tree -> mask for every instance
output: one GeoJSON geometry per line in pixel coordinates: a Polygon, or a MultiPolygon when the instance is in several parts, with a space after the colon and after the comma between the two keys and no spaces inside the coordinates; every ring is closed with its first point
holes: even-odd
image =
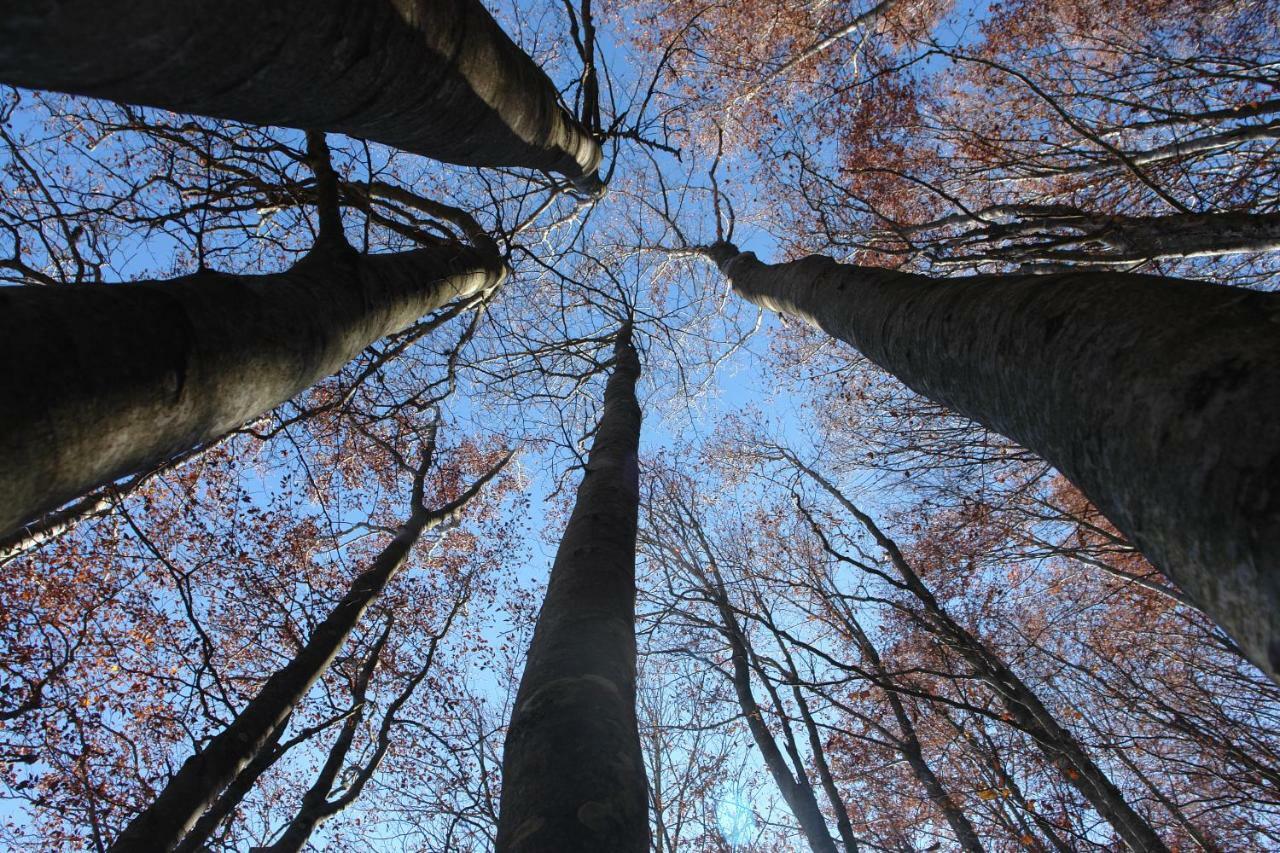
{"type": "Polygon", "coordinates": [[[643,851],[648,849],[647,787],[636,718],[635,543],[639,495],[639,446],[641,414],[635,390],[641,367],[628,322],[617,335],[612,373],[605,388],[604,406],[574,507],[559,546],[515,702],[503,757],[503,792],[496,849],[509,853],[521,851],[643,851]]]}
{"type": "Polygon", "coordinates": [[[425,475],[431,463],[433,436],[415,475],[410,516],[365,572],[356,578],[346,595],[319,625],[292,661],[266,681],[261,691],[215,739],[188,760],[148,808],[136,817],[114,843],[112,850],[173,849],[220,793],[264,750],[272,745],[293,709],[323,673],[367,609],[404,564],[407,555],[424,531],[455,519],[472,497],[506,464],[509,456],[472,485],[461,497],[440,508],[430,509],[423,504],[425,475]]]}
{"type": "MultiPolygon", "coordinates": [[[[0,531],[0,846],[102,853],[205,757],[223,769],[196,786],[194,824],[175,849],[642,849],[648,831],[660,851],[886,850],[1269,849],[1280,843],[1280,690],[1193,603],[1214,604],[1146,560],[1124,535],[1154,527],[1186,552],[1214,520],[1253,510],[1228,503],[1274,443],[1265,422],[1276,401],[1262,369],[1229,358],[1273,358],[1266,334],[1234,332],[1202,293],[1266,315],[1275,279],[1277,20],[1265,0],[1101,0],[1086,10],[1060,0],[831,2],[655,0],[382,0],[278,4],[13,2],[0,25],[0,77],[149,104],[136,106],[47,90],[0,91],[0,299],[38,303],[90,346],[72,355],[18,315],[10,414],[24,433],[0,466],[38,492],[64,473],[82,479],[0,531]],[[448,506],[520,444],[522,464],[478,493],[449,535],[423,535],[339,642],[331,617],[405,525],[405,506],[448,506]],[[194,291],[230,294],[193,314],[226,348],[149,379],[143,356],[188,333],[162,309],[85,316],[140,286],[154,303],[194,291]],[[273,388],[208,432],[182,431],[137,402],[232,404],[262,389],[273,388]],[[758,309],[770,284],[807,278],[786,305],[826,321],[827,331],[758,309]],[[423,436],[439,421],[458,439],[409,492],[423,436]],[[27,400],[79,405],[47,442],[27,400]],[[1097,479],[1098,506],[1035,452],[1097,479]],[[395,267],[391,308],[366,298],[385,267],[395,267]],[[84,379],[127,388],[116,412],[84,379]],[[267,324],[251,308],[286,289],[267,324]],[[325,633],[338,649],[318,666],[315,639],[325,633]],[[749,250],[796,264],[751,268],[749,250]],[[733,287],[705,259],[722,251],[733,287]],[[599,150],[611,140],[607,196],[599,150]],[[334,308],[318,325],[307,300],[334,308]]],[[[1266,618],[1268,569],[1254,561],[1227,591],[1259,599],[1243,622],[1266,618]]],[[[1202,574],[1224,558],[1193,553],[1202,574]]]]}
{"type": "Polygon", "coordinates": [[[1280,405],[1280,388],[1271,380],[1280,355],[1269,326],[1280,305],[1271,294],[1235,291],[1196,282],[1117,273],[1083,273],[1054,276],[981,276],[941,281],[899,272],[841,264],[820,256],[769,266],[723,242],[707,249],[739,294],[761,306],[800,317],[854,347],[916,391],[1028,447],[1061,470],[1152,561],[1229,632],[1256,664],[1274,678],[1280,678],[1280,579],[1269,561],[1280,545],[1271,484],[1280,466],[1280,444],[1269,413],[1280,405]]]}
{"type": "Polygon", "coordinates": [[[180,6],[162,2],[116,6],[88,3],[50,7],[18,2],[6,8],[4,37],[10,47],[0,59],[0,80],[20,86],[74,93],[257,124],[346,133],[447,162],[478,166],[514,166],[560,172],[591,193],[602,187],[595,174],[602,156],[597,141],[561,107],[551,81],[509,38],[477,0],[368,4],[346,0],[267,7],[249,1],[239,6],[193,0],[180,6]]]}
{"type": "Polygon", "coordinates": [[[1067,776],[1131,849],[1137,851],[1166,849],[1153,828],[1124,799],[1119,790],[1067,729],[1056,720],[1040,699],[1010,667],[947,613],[894,542],[866,515],[817,472],[790,456],[789,460],[826,490],[867,529],[877,543],[887,554],[905,589],[919,601],[927,615],[920,625],[952,648],[973,670],[976,676],[992,685],[1000,696],[1010,719],[1033,738],[1052,763],[1062,766],[1067,776]]]}
{"type": "Polygon", "coordinates": [[[320,236],[314,249],[289,271],[261,276],[229,276],[205,270],[177,280],[77,289],[35,286],[7,290],[3,295],[8,387],[17,417],[6,419],[2,443],[8,455],[0,495],[0,530],[8,533],[42,513],[97,486],[137,472],[221,436],[282,403],[342,367],[370,343],[405,328],[424,315],[453,301],[473,299],[500,284],[507,271],[492,242],[474,248],[449,242],[393,255],[362,256],[347,244],[338,217],[335,181],[322,137],[313,136],[312,154],[326,197],[322,202],[320,236]],[[120,334],[140,323],[150,334],[120,334]]]}
{"type": "MultiPolygon", "coordinates": [[[[731,672],[729,676],[741,714],[773,780],[800,827],[809,848],[817,853],[834,853],[838,849],[831,836],[813,784],[798,751],[789,721],[784,716],[779,723],[785,733],[786,755],[779,746],[754,691],[753,678],[765,679],[758,657],[728,595],[712,543],[691,505],[695,499],[690,485],[656,471],[660,484],[647,502],[646,527],[642,545],[651,559],[665,564],[666,571],[686,573],[712,605],[719,619],[713,624],[728,646],[731,672]]],[[[806,708],[806,722],[815,764],[836,819],[843,849],[849,853],[859,850],[844,805],[836,791],[822,752],[819,735],[806,708]]],[[[780,704],[775,684],[765,680],[775,706],[780,704]]]]}

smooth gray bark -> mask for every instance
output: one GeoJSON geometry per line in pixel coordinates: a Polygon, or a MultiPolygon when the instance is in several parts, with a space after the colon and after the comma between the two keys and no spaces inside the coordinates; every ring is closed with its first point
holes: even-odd
{"type": "Polygon", "coordinates": [[[477,0],[11,0],[0,0],[0,80],[14,85],[86,95],[257,124],[341,132],[455,164],[486,167],[511,166],[558,172],[574,180],[583,191],[599,191],[600,145],[562,106],[552,81],[511,40],[477,0]]]}
{"type": "Polygon", "coordinates": [[[277,406],[344,365],[370,343],[402,329],[433,309],[498,285],[506,270],[496,253],[459,246],[430,247],[397,254],[362,256],[342,244],[323,243],[290,270],[273,275],[237,276],[206,271],[169,281],[57,287],[0,287],[0,398],[5,401],[0,426],[0,535],[11,533],[32,519],[96,487],[153,466],[196,445],[213,440],[277,406]]]}
{"type": "Polygon", "coordinates": [[[614,370],[605,389],[604,409],[572,513],[559,546],[512,714],[504,749],[501,804],[496,848],[499,853],[644,853],[649,850],[648,794],[636,715],[635,565],[638,506],[638,448],[642,416],[634,390],[641,368],[627,328],[618,337],[614,370]]]}
{"type": "Polygon", "coordinates": [[[770,266],[726,243],[705,249],[731,280],[736,291],[757,305],[801,318],[848,343],[912,389],[1022,444],[1061,470],[1145,556],[1232,636],[1253,662],[1274,680],[1280,680],[1280,296],[1184,280],[1112,272],[938,279],[837,263],[821,255],[770,266]]]}
{"type": "Polygon", "coordinates": [[[150,806],[133,819],[110,848],[111,853],[149,853],[172,850],[227,787],[279,736],[279,728],[327,669],[367,609],[401,569],[422,532],[455,519],[468,502],[507,464],[505,459],[466,490],[461,497],[438,509],[429,509],[422,505],[424,467],[415,480],[413,506],[410,516],[366,570],[354,579],[344,596],[317,627],[293,659],[268,679],[260,691],[223,731],[183,764],[150,806]]]}

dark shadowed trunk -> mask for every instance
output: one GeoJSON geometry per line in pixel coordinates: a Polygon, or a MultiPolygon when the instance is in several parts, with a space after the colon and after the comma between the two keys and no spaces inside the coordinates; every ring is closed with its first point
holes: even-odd
{"type": "Polygon", "coordinates": [[[980,276],[943,280],[849,265],[818,256],[771,266],[723,242],[707,250],[741,295],[760,306],[797,316],[850,344],[915,391],[1021,443],[1064,472],[1147,557],[1223,627],[1271,678],[1280,679],[1280,327],[1280,296],[1184,280],[1106,272],[1035,276],[980,276]]]}
{"type": "Polygon", "coordinates": [[[205,271],[174,280],[64,287],[25,286],[0,288],[0,395],[5,401],[0,427],[0,533],[10,533],[31,519],[97,486],[154,466],[194,446],[215,439],[279,405],[340,368],[372,342],[406,327],[427,313],[454,300],[475,296],[500,283],[506,270],[496,253],[455,245],[424,248],[397,254],[362,256],[342,244],[323,243],[288,271],[272,275],[238,276],[205,271]]]}
{"type": "Polygon", "coordinates": [[[224,730],[184,763],[153,802],[128,825],[110,849],[115,853],[148,853],[172,850],[226,787],[278,737],[278,729],[328,667],[368,607],[400,570],[423,531],[453,520],[486,483],[504,467],[506,459],[474,483],[461,497],[435,511],[422,505],[424,482],[429,455],[415,477],[411,515],[371,565],[353,581],[346,594],[314,631],[293,659],[268,679],[261,690],[224,730]]]}
{"type": "Polygon", "coordinates": [[[729,643],[733,668],[732,679],[738,703],[753,739],[759,749],[771,776],[799,825],[811,850],[815,853],[836,853],[837,848],[828,830],[811,782],[804,775],[801,767],[794,776],[764,719],[763,713],[752,691],[748,648],[737,621],[726,601],[717,597],[717,605],[722,619],[723,633],[729,643]]]}
{"type": "Polygon", "coordinates": [[[0,80],[14,85],[67,92],[258,124],[342,132],[447,162],[472,166],[512,166],[560,172],[591,193],[599,189],[600,146],[561,106],[554,85],[525,52],[515,45],[477,0],[66,0],[54,3],[31,0],[6,0],[0,7],[0,80]]]}
{"type": "Polygon", "coordinates": [[[627,328],[618,336],[614,371],[606,386],[603,412],[572,513],[557,552],[516,700],[505,744],[497,850],[501,853],[643,853],[649,849],[647,788],[636,719],[635,560],[638,502],[638,447],[642,414],[634,390],[641,368],[627,328]]]}

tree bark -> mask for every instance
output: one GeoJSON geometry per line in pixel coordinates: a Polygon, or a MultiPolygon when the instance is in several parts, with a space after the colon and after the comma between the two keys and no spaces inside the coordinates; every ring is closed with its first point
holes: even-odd
{"type": "Polygon", "coordinates": [[[1058,468],[1163,572],[1224,628],[1267,675],[1280,682],[1280,351],[1280,296],[1178,279],[1108,272],[1031,276],[979,276],[944,280],[837,263],[820,255],[772,266],[723,242],[703,251],[718,263],[739,294],[758,305],[804,319],[854,347],[917,392],[1019,442],[1058,468]]]}
{"type": "Polygon", "coordinates": [[[172,280],[89,286],[0,288],[0,398],[5,399],[5,417],[0,420],[0,535],[10,534],[28,521],[93,488],[153,466],[200,443],[213,440],[277,406],[344,365],[370,343],[402,329],[435,308],[498,285],[506,269],[495,253],[458,246],[430,247],[393,255],[361,256],[343,245],[323,243],[290,270],[272,275],[236,276],[207,271],[172,280]]]}
{"type": "Polygon", "coordinates": [[[173,850],[228,785],[278,737],[278,728],[322,676],[367,609],[400,570],[421,533],[456,517],[469,500],[505,465],[504,461],[475,482],[463,495],[443,508],[432,510],[422,506],[422,482],[426,464],[415,479],[413,508],[409,518],[367,569],[355,578],[345,595],[318,626],[295,657],[268,679],[261,690],[224,730],[184,763],[149,807],[132,820],[110,848],[111,853],[149,853],[173,850]]]}
{"type": "Polygon", "coordinates": [[[3,0],[0,4],[0,80],[14,85],[72,93],[257,124],[343,132],[446,162],[470,166],[512,166],[558,172],[574,180],[584,191],[599,191],[600,145],[560,104],[554,84],[502,30],[478,0],[66,0],[3,0]]]}
{"type": "Polygon", "coordinates": [[[501,853],[643,853],[649,849],[647,788],[636,716],[635,561],[638,503],[638,450],[641,414],[634,388],[641,369],[627,326],[618,337],[614,370],[605,390],[604,409],[572,514],[559,546],[521,681],[505,743],[502,795],[496,849],[501,853]]]}
{"type": "Polygon", "coordinates": [[[289,724],[290,717],[285,717],[271,734],[257,755],[248,763],[215,801],[196,821],[181,842],[174,849],[174,853],[201,853],[209,849],[208,840],[218,828],[235,810],[253,788],[259,778],[274,765],[284,752],[279,748],[278,741],[289,724]]]}

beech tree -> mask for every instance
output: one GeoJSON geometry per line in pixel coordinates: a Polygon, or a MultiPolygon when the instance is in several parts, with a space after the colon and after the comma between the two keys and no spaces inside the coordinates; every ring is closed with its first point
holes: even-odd
{"type": "Polygon", "coordinates": [[[886,850],[1269,849],[1280,843],[1274,551],[1274,350],[1276,17],[1261,0],[1104,0],[1094,6],[1023,0],[985,7],[926,0],[854,3],[478,0],[291,3],[13,3],[1,15],[0,91],[0,288],[8,406],[0,423],[0,844],[20,849],[341,850],[886,850]],[[418,453],[436,429],[444,442],[427,468],[418,453]],[[427,516],[466,501],[454,524],[427,516]]]}
{"type": "Polygon", "coordinates": [[[629,321],[616,336],[613,371],[605,388],[603,409],[574,507],[559,546],[515,701],[503,756],[503,794],[496,847],[504,851],[595,850],[643,851],[648,848],[647,788],[636,717],[635,542],[639,496],[639,448],[641,414],[635,390],[641,367],[629,321]]]}
{"type": "Polygon", "coordinates": [[[107,6],[96,2],[49,8],[16,2],[5,10],[5,40],[10,46],[0,63],[0,80],[14,85],[74,93],[252,123],[346,133],[447,162],[478,166],[514,166],[560,172],[591,192],[601,187],[595,173],[602,157],[597,141],[561,107],[551,81],[509,38],[477,0],[366,4],[335,0],[324,7],[307,4],[266,9],[252,2],[235,8],[219,3],[107,6]]]}
{"type": "Polygon", "coordinates": [[[1277,306],[1273,295],[1232,291],[1201,283],[1121,274],[974,277],[940,282],[905,273],[840,264],[818,256],[772,267],[724,242],[707,249],[740,294],[766,308],[798,316],[850,344],[913,389],[1019,442],[1058,467],[1151,559],[1234,637],[1254,662],[1275,678],[1280,678],[1280,628],[1272,601],[1280,593],[1268,559],[1277,530],[1270,502],[1270,472],[1278,463],[1269,411],[1276,393],[1270,368],[1280,358],[1267,327],[1277,306]],[[1078,345],[1087,328],[1091,344],[1078,345]],[[980,338],[964,330],[986,330],[980,338]]]}

